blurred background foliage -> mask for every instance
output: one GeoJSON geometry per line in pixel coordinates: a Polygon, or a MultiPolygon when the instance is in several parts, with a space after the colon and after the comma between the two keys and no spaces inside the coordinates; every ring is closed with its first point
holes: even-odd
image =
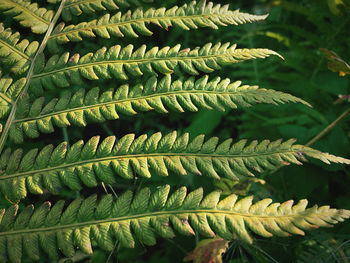
{"type": "MultiPolygon", "coordinates": [[[[266,21],[237,27],[229,26],[215,31],[205,28],[187,32],[169,27],[168,33],[153,26],[154,35],[150,37],[141,37],[136,41],[126,38],[118,38],[107,42],[103,39],[94,39],[68,45],[67,49],[75,48],[83,54],[111,44],[127,45],[132,41],[136,47],[146,43],[149,47],[182,44],[182,48],[193,48],[209,42],[226,42],[237,43],[239,47],[262,47],[274,50],[283,55],[285,61],[272,58],[247,62],[229,67],[215,73],[220,76],[242,81],[246,84],[288,92],[309,102],[314,108],[294,104],[278,106],[259,105],[249,109],[221,113],[216,111],[194,113],[161,115],[150,112],[131,117],[122,117],[118,120],[101,125],[90,125],[85,129],[69,128],[28,143],[28,148],[43,146],[53,139],[60,141],[65,139],[72,143],[82,137],[87,138],[99,134],[103,137],[113,134],[120,137],[128,133],[134,133],[138,135],[160,131],[164,133],[175,129],[181,133],[190,132],[192,137],[199,134],[217,136],[223,140],[229,137],[240,139],[283,139],[296,138],[300,144],[306,144],[331,124],[331,130],[312,145],[317,149],[350,158],[350,150],[349,102],[350,74],[346,71],[350,58],[350,0],[233,0],[213,2],[224,4],[230,4],[231,8],[257,14],[270,14],[266,21]],[[326,64],[333,62],[329,58],[341,68],[326,64]],[[340,116],[335,126],[331,123],[340,116]],[[332,53],[324,54],[320,48],[332,53]]],[[[146,180],[137,185],[155,187],[160,181],[175,185],[186,185],[193,189],[201,185],[209,191],[219,187],[225,193],[234,193],[244,196],[253,194],[258,199],[269,197],[276,201],[308,199],[311,204],[329,204],[334,207],[350,209],[350,168],[340,165],[325,166],[317,162],[311,162],[301,167],[291,166],[268,172],[257,179],[236,183],[224,179],[214,183],[208,178],[190,177],[184,178],[173,176],[165,179],[155,177],[151,180],[146,180]]],[[[330,230],[318,230],[303,237],[257,239],[254,246],[248,246],[237,241],[231,242],[222,258],[224,262],[236,263],[253,262],[350,262],[350,223],[346,222],[330,230]]],[[[59,262],[130,262],[134,263],[149,262],[182,262],[185,255],[195,248],[201,237],[185,238],[180,236],[172,240],[160,240],[156,246],[145,249],[141,243],[134,249],[124,249],[117,246],[112,255],[97,249],[91,258],[79,253],[72,259],[64,259],[59,262]]],[[[182,5],[184,1],[166,0],[168,1],[155,0],[149,7],[182,5]]],[[[134,188],[134,182],[122,181],[112,189],[117,192],[134,188]]],[[[86,196],[96,192],[105,193],[103,186],[97,189],[87,189],[82,195],[86,196]]],[[[46,200],[45,196],[30,196],[31,202],[46,200]]],[[[66,199],[75,198],[79,193],[66,192],[66,199]]],[[[115,87],[115,80],[102,85],[115,87]]],[[[3,201],[0,206],[7,207],[7,203],[3,201]]],[[[132,82],[143,81],[135,78],[132,82]]],[[[90,15],[85,21],[93,19],[90,15]]]]}

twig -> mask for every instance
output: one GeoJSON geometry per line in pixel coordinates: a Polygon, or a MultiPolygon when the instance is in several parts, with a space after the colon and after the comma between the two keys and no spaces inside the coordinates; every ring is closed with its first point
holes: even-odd
{"type": "MultiPolygon", "coordinates": [[[[304,145],[307,146],[309,146],[308,147],[315,143],[323,137],[328,133],[341,121],[350,113],[350,108],[344,112],[335,120],[323,130],[306,144],[304,145]]],[[[285,165],[281,164],[283,165],[281,165],[269,173],[270,174],[272,174],[276,172],[285,165]]]]}
{"type": "Polygon", "coordinates": [[[350,113],[350,108],[344,112],[335,120],[322,131],[307,143],[305,146],[310,146],[315,143],[323,137],[329,132],[341,121],[350,113]]]}

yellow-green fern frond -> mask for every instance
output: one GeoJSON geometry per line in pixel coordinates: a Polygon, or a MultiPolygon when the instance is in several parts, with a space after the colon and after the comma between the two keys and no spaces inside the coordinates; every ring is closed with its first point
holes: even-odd
{"type": "Polygon", "coordinates": [[[62,11],[62,18],[65,20],[71,20],[73,16],[78,16],[84,13],[88,14],[93,13],[100,11],[111,10],[116,10],[120,7],[126,8],[132,6],[132,5],[136,6],[140,6],[142,4],[139,2],[153,2],[153,0],[67,0],[64,7],[62,11]]]}
{"type": "MultiPolygon", "coordinates": [[[[132,179],[138,176],[149,179],[152,175],[167,176],[172,173],[183,175],[191,174],[202,175],[217,179],[224,177],[236,180],[240,177],[254,176],[253,172],[260,173],[268,169],[274,169],[282,164],[290,163],[299,164],[304,161],[306,156],[318,159],[326,163],[332,162],[350,164],[350,160],[338,157],[300,145],[294,145],[295,139],[284,142],[280,140],[272,142],[265,140],[261,142],[253,141],[248,145],[246,139],[233,144],[231,138],[219,144],[219,140],[216,136],[205,141],[203,136],[199,136],[190,141],[187,133],[179,137],[175,132],[163,136],[158,132],[149,137],[145,135],[135,138],[135,134],[129,134],[118,140],[113,136],[107,138],[99,144],[99,136],[94,137],[84,144],[82,140],[67,148],[67,141],[54,148],[51,144],[45,147],[40,151],[35,148],[24,154],[22,149],[18,149],[12,152],[9,148],[4,151],[0,159],[0,189],[10,200],[18,200],[26,197],[27,193],[41,194],[45,189],[54,194],[59,194],[65,185],[74,190],[80,190],[83,184],[89,187],[96,187],[99,181],[107,183],[115,183],[117,176],[127,179],[132,179]]],[[[12,129],[9,134],[16,133],[12,129]]]]}
{"type": "Polygon", "coordinates": [[[0,119],[1,119],[7,116],[11,109],[11,107],[13,103],[16,99],[21,91],[24,87],[26,82],[25,78],[22,78],[16,81],[13,81],[12,77],[6,76],[2,76],[2,78],[0,74],[0,119]]]}
{"type": "Polygon", "coordinates": [[[17,32],[13,34],[10,28],[5,29],[2,23],[0,23],[0,59],[1,63],[11,70],[14,74],[20,75],[26,72],[29,68],[32,62],[32,58],[39,47],[39,43],[37,41],[29,42],[28,40],[24,39],[20,41],[20,34],[17,32]]]}
{"type": "Polygon", "coordinates": [[[0,262],[19,262],[25,257],[38,261],[42,250],[52,260],[58,260],[60,251],[67,257],[72,257],[78,247],[83,253],[92,254],[95,246],[107,251],[112,251],[117,240],[123,247],[134,247],[135,239],[146,245],[156,245],[157,237],[166,238],[173,238],[176,233],[184,235],[192,235],[199,234],[206,237],[213,237],[218,236],[227,240],[240,239],[249,243],[253,242],[250,232],[263,237],[299,235],[304,235],[304,230],[310,230],[320,227],[329,227],[350,217],[350,210],[337,210],[326,206],[307,208],[308,200],[301,200],[294,206],[292,200],[282,203],[272,203],[272,199],[265,199],[253,204],[253,196],[238,200],[237,195],[231,195],[222,200],[220,192],[213,192],[203,197],[203,192],[201,188],[187,194],[186,187],[180,188],[169,195],[170,187],[166,185],[151,192],[147,187],[134,194],[130,190],[116,198],[111,195],[104,196],[98,201],[95,194],[85,199],[78,198],[65,207],[64,201],[59,201],[51,208],[49,201],[36,208],[30,205],[18,212],[18,204],[2,211],[0,227],[0,262]]]}
{"type": "Polygon", "coordinates": [[[162,113],[166,113],[170,110],[180,112],[190,111],[195,112],[200,109],[225,111],[227,108],[232,109],[239,107],[247,107],[259,103],[281,104],[289,102],[298,102],[310,106],[304,101],[289,94],[272,90],[260,89],[256,86],[241,85],[240,81],[232,82],[228,79],[222,80],[218,77],[208,82],[208,75],[196,80],[195,78],[179,79],[172,82],[170,74],[158,80],[155,76],[151,78],[144,84],[139,84],[133,87],[124,84],[116,89],[110,89],[101,93],[98,87],[89,90],[81,89],[74,93],[66,92],[59,98],[54,98],[45,105],[45,98],[41,97],[31,102],[28,95],[23,96],[15,119],[13,123],[16,137],[9,137],[17,143],[23,142],[25,135],[31,138],[39,138],[40,132],[49,133],[54,132],[54,125],[60,127],[66,127],[71,125],[86,126],[88,121],[93,122],[101,122],[118,119],[120,114],[132,115],[141,112],[153,110],[162,113]]]}
{"type": "Polygon", "coordinates": [[[129,76],[140,76],[144,74],[149,74],[154,75],[158,73],[165,74],[170,74],[177,71],[182,70],[191,75],[196,75],[200,72],[208,73],[221,68],[221,66],[257,58],[264,58],[272,55],[281,56],[274,51],[267,49],[237,49],[235,44],[226,43],[224,44],[218,43],[214,45],[208,43],[201,48],[180,50],[181,45],[177,45],[171,48],[165,47],[161,49],[155,47],[147,51],[146,45],[142,45],[139,49],[133,52],[133,46],[129,45],[123,49],[119,44],[108,49],[103,48],[94,53],[89,53],[81,57],[77,54],[70,57],[68,52],[60,56],[56,55],[51,57],[46,64],[42,63],[37,63],[30,85],[31,91],[42,95],[43,88],[54,89],[57,87],[68,87],[72,84],[82,84],[83,79],[92,80],[117,78],[118,79],[128,79],[129,76]]]}
{"type": "Polygon", "coordinates": [[[48,44],[49,49],[54,52],[58,49],[58,44],[64,44],[71,41],[80,41],[85,37],[95,37],[96,35],[103,38],[110,38],[110,36],[116,36],[120,37],[124,36],[137,37],[140,35],[152,35],[152,32],[147,28],[147,24],[155,24],[163,28],[167,29],[172,26],[178,27],[184,30],[196,29],[199,27],[210,27],[218,30],[218,26],[235,25],[262,20],[266,18],[266,15],[258,16],[239,12],[239,10],[234,11],[228,10],[228,5],[221,6],[220,4],[215,5],[211,2],[202,1],[198,2],[194,1],[179,7],[176,6],[167,10],[164,8],[146,10],[138,9],[133,12],[129,11],[123,15],[121,11],[114,15],[107,14],[97,20],[93,20],[89,22],[84,22],[77,25],[69,25],[65,27],[64,23],[59,24],[55,29],[51,35],[48,44]]]}
{"type": "Polygon", "coordinates": [[[41,34],[45,33],[49,26],[54,14],[54,11],[39,7],[37,3],[33,3],[29,0],[0,0],[0,10],[4,14],[13,16],[15,20],[19,21],[22,26],[26,27],[30,27],[33,33],[41,34]]]}

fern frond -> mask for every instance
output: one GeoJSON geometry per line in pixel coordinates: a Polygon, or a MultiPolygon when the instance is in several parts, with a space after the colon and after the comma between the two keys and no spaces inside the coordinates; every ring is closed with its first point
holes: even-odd
{"type": "Polygon", "coordinates": [[[146,25],[152,23],[166,29],[171,26],[175,26],[185,30],[196,29],[199,27],[210,27],[218,30],[218,26],[235,25],[262,20],[266,18],[266,15],[258,16],[239,12],[239,10],[234,11],[228,10],[228,5],[221,6],[220,4],[214,6],[212,2],[201,1],[199,2],[193,1],[188,5],[186,4],[180,7],[176,6],[167,10],[165,8],[153,9],[153,8],[146,11],[139,9],[133,12],[129,11],[123,15],[120,11],[114,15],[107,14],[97,20],[93,20],[89,22],[84,22],[77,25],[70,25],[65,27],[64,23],[59,24],[54,30],[48,42],[48,48],[53,52],[58,50],[58,45],[67,43],[71,41],[80,41],[85,37],[95,37],[96,35],[103,38],[110,38],[111,35],[121,37],[125,35],[131,37],[137,37],[140,35],[152,35],[152,32],[148,29],[146,25]]]}
{"type": "Polygon", "coordinates": [[[0,59],[3,64],[10,68],[13,73],[20,75],[26,72],[29,68],[32,62],[32,58],[39,47],[39,43],[36,41],[30,42],[26,39],[20,40],[20,34],[17,32],[13,34],[10,28],[5,29],[2,23],[0,23],[0,59]]]}
{"type": "Polygon", "coordinates": [[[72,84],[82,84],[83,79],[93,80],[117,78],[118,79],[128,79],[128,76],[140,76],[144,74],[150,74],[155,75],[157,72],[163,74],[170,74],[181,69],[187,73],[193,75],[199,74],[199,71],[207,73],[221,68],[220,66],[236,63],[251,59],[260,58],[264,58],[272,55],[281,56],[274,51],[266,49],[236,49],[236,44],[232,45],[228,43],[223,44],[219,43],[215,45],[209,43],[201,48],[180,50],[181,45],[177,45],[172,48],[166,47],[160,49],[156,47],[146,51],[146,45],[142,45],[139,49],[133,52],[133,46],[129,45],[123,49],[118,45],[114,46],[109,49],[103,48],[94,53],[89,53],[80,58],[79,53],[70,57],[68,52],[60,56],[55,55],[49,59],[46,65],[39,63],[35,69],[30,86],[33,93],[40,94],[43,92],[42,88],[53,89],[57,87],[68,87],[72,84]]]}
{"type": "Polygon", "coordinates": [[[15,81],[10,77],[8,76],[3,76],[2,78],[0,73],[0,119],[5,118],[10,111],[10,110],[13,103],[16,99],[25,85],[26,81],[25,77],[15,81]]]}
{"type": "Polygon", "coordinates": [[[48,10],[44,8],[39,8],[38,3],[33,3],[29,0],[0,0],[0,11],[6,11],[2,13],[5,14],[14,16],[14,19],[20,22],[21,25],[25,27],[30,27],[33,33],[43,34],[47,30],[54,15],[54,13],[52,10],[48,10]]]}
{"type": "Polygon", "coordinates": [[[78,16],[84,13],[88,14],[90,13],[94,13],[98,11],[102,11],[109,10],[113,11],[119,9],[119,7],[125,7],[123,8],[129,7],[132,5],[139,6],[141,5],[140,1],[143,2],[147,2],[149,3],[154,1],[152,0],[96,0],[67,0],[64,7],[62,11],[62,18],[67,21],[70,21],[72,18],[72,16],[78,16]]]}
{"type": "Polygon", "coordinates": [[[94,244],[104,250],[112,251],[116,240],[124,247],[134,247],[136,239],[146,245],[155,245],[157,237],[166,238],[173,238],[175,234],[190,235],[200,234],[206,237],[213,237],[218,236],[228,240],[239,239],[249,243],[253,242],[250,232],[263,237],[299,235],[304,235],[304,230],[310,230],[320,227],[329,227],[350,217],[350,210],[337,210],[326,206],[307,208],[308,200],[301,200],[294,206],[292,200],[282,203],[272,203],[272,199],[265,199],[253,204],[253,196],[247,197],[237,201],[238,197],[233,194],[221,200],[220,192],[212,192],[203,198],[203,190],[200,188],[188,194],[185,187],[180,188],[169,195],[170,187],[165,184],[152,193],[147,187],[134,194],[129,190],[115,199],[110,195],[103,196],[99,201],[95,194],[85,199],[80,198],[73,201],[64,210],[64,201],[59,201],[51,208],[49,201],[34,209],[33,205],[28,206],[18,213],[18,205],[14,205],[3,212],[0,228],[0,262],[21,262],[22,257],[27,257],[33,260],[38,260],[42,250],[51,260],[58,260],[60,251],[67,257],[72,257],[78,247],[83,253],[92,254],[94,244]]]}
{"type": "MultiPolygon", "coordinates": [[[[68,149],[65,141],[55,148],[50,144],[41,150],[33,149],[24,155],[22,150],[18,149],[13,152],[9,149],[5,150],[0,159],[0,189],[10,200],[18,200],[24,198],[28,191],[35,194],[41,194],[45,189],[54,194],[59,194],[65,185],[74,190],[81,190],[81,184],[91,187],[97,186],[99,181],[107,183],[116,183],[116,175],[126,179],[133,179],[136,175],[147,179],[152,175],[167,176],[171,173],[182,175],[192,174],[203,175],[217,179],[221,176],[236,180],[240,177],[254,176],[253,172],[262,172],[267,169],[274,169],[282,164],[290,163],[299,164],[307,159],[303,155],[315,158],[327,163],[332,162],[350,164],[350,160],[338,157],[300,145],[293,145],[294,139],[282,143],[281,140],[272,142],[265,140],[261,142],[253,141],[247,145],[246,139],[232,144],[232,138],[218,144],[218,138],[214,137],[204,142],[204,136],[199,136],[190,141],[187,133],[179,136],[174,132],[163,137],[160,133],[156,133],[149,137],[143,135],[135,139],[135,134],[126,135],[118,141],[112,136],[107,138],[99,144],[99,136],[93,137],[84,145],[83,141],[79,141],[68,149]]],[[[12,135],[17,131],[11,131],[12,135]]]]}
{"type": "Polygon", "coordinates": [[[101,122],[118,119],[120,114],[132,115],[142,111],[156,110],[157,112],[166,113],[170,110],[179,112],[190,111],[195,112],[201,109],[213,109],[224,111],[228,108],[247,107],[259,103],[268,103],[272,104],[292,102],[298,102],[310,106],[307,102],[286,93],[272,90],[260,89],[256,86],[241,85],[240,81],[232,82],[228,79],[222,80],[218,77],[208,82],[208,75],[196,80],[192,77],[187,79],[181,79],[171,82],[171,76],[168,75],[159,80],[155,77],[150,78],[144,85],[140,84],[133,87],[123,85],[116,89],[109,89],[101,94],[98,87],[92,89],[87,92],[82,88],[75,93],[66,92],[59,98],[53,99],[45,105],[43,96],[29,103],[29,96],[23,96],[21,102],[24,106],[20,107],[17,112],[17,116],[13,123],[16,134],[20,132],[22,136],[10,137],[18,143],[23,142],[23,133],[30,138],[37,138],[41,132],[49,133],[54,131],[54,125],[61,127],[66,127],[71,125],[86,126],[87,121],[96,122],[101,122]]]}

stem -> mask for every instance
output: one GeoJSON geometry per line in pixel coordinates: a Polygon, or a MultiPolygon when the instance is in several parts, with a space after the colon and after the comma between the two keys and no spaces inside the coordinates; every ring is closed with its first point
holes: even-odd
{"type": "MultiPolygon", "coordinates": [[[[308,147],[315,143],[323,137],[329,132],[341,121],[349,114],[350,114],[350,108],[344,112],[335,120],[323,130],[306,144],[304,145],[308,147]]],[[[280,165],[280,166],[273,170],[274,171],[269,172],[269,174],[272,174],[276,172],[285,165],[280,165]]]]}
{"type": "Polygon", "coordinates": [[[62,0],[60,5],[55,15],[50,24],[42,42],[38,50],[33,59],[30,67],[26,76],[26,84],[25,86],[13,104],[11,111],[7,120],[2,135],[1,133],[0,142],[0,153],[1,153],[4,147],[11,126],[15,118],[15,116],[18,104],[22,97],[24,93],[28,90],[30,83],[31,79],[33,76],[34,69],[36,60],[41,54],[45,48],[50,35],[58,19],[59,18],[63,8],[66,0],[62,0]]]}
{"type": "Polygon", "coordinates": [[[350,113],[350,108],[344,112],[335,120],[322,131],[307,143],[305,146],[310,146],[315,143],[323,137],[329,132],[341,121],[350,113]]]}

